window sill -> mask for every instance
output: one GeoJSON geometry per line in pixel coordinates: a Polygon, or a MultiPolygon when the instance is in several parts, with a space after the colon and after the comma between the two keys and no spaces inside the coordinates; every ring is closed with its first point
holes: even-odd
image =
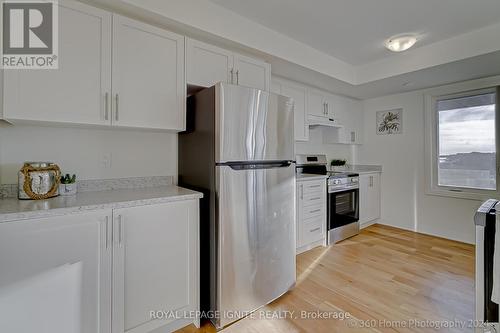
{"type": "Polygon", "coordinates": [[[500,194],[496,191],[486,191],[482,193],[462,191],[461,192],[457,191],[448,190],[440,189],[431,189],[426,191],[426,195],[438,196],[443,197],[463,199],[467,200],[482,201],[493,198],[498,198],[500,194]]]}

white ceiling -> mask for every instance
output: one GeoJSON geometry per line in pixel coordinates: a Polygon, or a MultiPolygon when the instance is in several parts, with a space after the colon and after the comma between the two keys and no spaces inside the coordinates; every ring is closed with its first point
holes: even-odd
{"type": "MultiPolygon", "coordinates": [[[[421,38],[415,48],[441,41],[495,24],[500,22],[500,0],[306,0],[209,0],[212,2],[301,42],[355,66],[364,65],[394,55],[385,49],[383,45],[384,40],[393,35],[403,33],[417,33],[421,38]]],[[[397,55],[403,57],[404,53],[397,55]]]]}
{"type": "Polygon", "coordinates": [[[406,92],[475,79],[498,75],[500,75],[500,51],[499,51],[427,68],[420,70],[358,85],[353,85],[317,72],[283,61],[277,59],[272,62],[272,66],[273,74],[289,79],[300,82],[336,93],[360,99],[367,99],[387,95],[406,92]]]}

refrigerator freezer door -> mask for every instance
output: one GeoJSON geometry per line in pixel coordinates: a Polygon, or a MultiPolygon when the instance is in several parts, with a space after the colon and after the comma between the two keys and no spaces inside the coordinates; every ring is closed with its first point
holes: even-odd
{"type": "Polygon", "coordinates": [[[221,163],[236,161],[294,160],[294,125],[293,102],[290,98],[255,89],[220,83],[215,86],[216,92],[216,144],[215,158],[216,162],[221,163]]]}
{"type": "Polygon", "coordinates": [[[216,166],[218,202],[218,262],[216,299],[212,303],[220,313],[221,318],[214,323],[218,328],[223,327],[281,296],[295,284],[296,273],[295,260],[295,169],[293,164],[284,167],[261,169],[234,169],[229,166],[216,166]]]}

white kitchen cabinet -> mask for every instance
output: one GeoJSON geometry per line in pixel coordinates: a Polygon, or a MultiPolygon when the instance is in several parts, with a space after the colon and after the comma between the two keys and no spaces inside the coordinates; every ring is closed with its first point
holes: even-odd
{"type": "Polygon", "coordinates": [[[0,223],[0,311],[1,315],[0,332],[28,332],[107,333],[111,332],[111,261],[112,257],[111,234],[111,209],[93,212],[53,217],[0,223]]]}
{"type": "Polygon", "coordinates": [[[186,95],[184,65],[184,37],[119,15],[113,15],[113,91],[112,102],[113,108],[112,121],[114,126],[147,128],[173,130],[185,130],[185,101],[186,95]]]}
{"type": "Polygon", "coordinates": [[[328,117],[327,106],[327,102],[326,97],[324,93],[318,90],[312,89],[308,89],[307,94],[307,114],[315,116],[328,117]]]}
{"type": "Polygon", "coordinates": [[[212,86],[218,82],[224,82],[269,91],[270,89],[270,83],[271,69],[269,64],[264,61],[238,54],[204,43],[190,39],[189,38],[186,43],[187,75],[187,84],[192,85],[206,87],[212,86]]]}
{"type": "Polygon", "coordinates": [[[263,61],[241,55],[235,53],[234,60],[234,74],[233,83],[238,85],[255,88],[262,90],[269,91],[270,87],[270,81],[271,69],[269,64],[263,61]]]}
{"type": "Polygon", "coordinates": [[[310,88],[309,88],[307,92],[308,108],[308,115],[319,116],[336,120],[336,116],[334,103],[334,96],[322,91],[310,88]]]}
{"type": "Polygon", "coordinates": [[[373,221],[380,218],[381,208],[381,173],[371,173],[367,174],[360,174],[359,180],[360,190],[360,204],[360,222],[361,226],[368,224],[373,221]]]}
{"type": "Polygon", "coordinates": [[[342,96],[330,95],[329,100],[330,100],[329,105],[332,105],[331,109],[335,110],[334,118],[341,127],[329,129],[323,133],[325,143],[354,144],[362,144],[363,140],[363,114],[361,101],[342,96]]]}
{"type": "Polygon", "coordinates": [[[318,246],[326,244],[327,211],[326,188],[326,178],[321,179],[307,180],[299,180],[296,185],[297,193],[297,217],[296,219],[297,253],[303,252],[318,246]]]}
{"type": "Polygon", "coordinates": [[[94,125],[110,125],[110,119],[109,100],[111,96],[111,13],[74,1],[59,1],[59,70],[6,70],[4,74],[4,94],[3,118],[13,123],[24,121],[33,122],[64,123],[94,125]]]}
{"type": "Polygon", "coordinates": [[[198,199],[179,202],[175,202],[113,210],[114,229],[115,235],[114,240],[113,267],[113,333],[131,333],[148,332],[161,328],[165,331],[171,331],[191,323],[196,319],[188,318],[175,320],[155,320],[150,317],[150,311],[177,311],[181,315],[185,312],[199,310],[198,235],[198,199]]]}
{"type": "Polygon", "coordinates": [[[307,107],[307,91],[305,87],[301,85],[292,83],[292,82],[284,80],[278,80],[276,79],[272,81],[272,91],[279,94],[292,98],[294,101],[294,133],[296,141],[309,141],[309,127],[307,123],[307,115],[306,111],[307,107]]]}
{"type": "Polygon", "coordinates": [[[186,95],[184,61],[184,37],[158,28],[73,1],[59,1],[59,70],[10,70],[5,72],[3,92],[4,98],[3,118],[13,123],[20,122],[44,122],[53,124],[96,125],[181,131],[185,129],[185,99],[186,95]]]}
{"type": "Polygon", "coordinates": [[[186,58],[187,82],[192,85],[204,87],[210,87],[219,82],[231,83],[231,74],[230,72],[233,67],[233,53],[227,50],[208,44],[192,39],[186,38],[186,58]]]}

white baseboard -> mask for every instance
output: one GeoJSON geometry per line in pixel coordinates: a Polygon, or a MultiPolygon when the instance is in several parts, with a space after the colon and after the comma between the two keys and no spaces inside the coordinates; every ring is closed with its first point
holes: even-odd
{"type": "Polygon", "coordinates": [[[326,246],[326,238],[306,245],[298,248],[296,249],[296,253],[297,255],[310,250],[317,247],[322,246],[326,246]]]}
{"type": "Polygon", "coordinates": [[[363,229],[375,224],[378,223],[379,220],[377,219],[378,220],[374,220],[366,222],[360,224],[360,229],[363,229]]]}

